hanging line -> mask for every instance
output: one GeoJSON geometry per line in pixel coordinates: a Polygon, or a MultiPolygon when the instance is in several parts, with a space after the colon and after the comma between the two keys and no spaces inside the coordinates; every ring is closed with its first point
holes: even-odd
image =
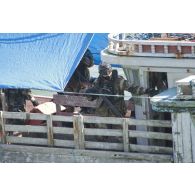
{"type": "MultiPolygon", "coordinates": [[[[100,96],[113,97],[117,97],[119,98],[124,97],[122,98],[127,97],[129,97],[129,99],[133,98],[140,99],[152,99],[150,98],[157,99],[162,99],[163,97],[162,96],[160,97],[156,97],[144,96],[142,95],[147,95],[149,94],[144,94],[139,96],[129,95],[113,95],[109,94],[95,93],[90,93],[74,92],[68,92],[64,91],[66,92],[60,92],[57,94],[66,95],[80,95],[89,96],[87,95],[92,96],[100,96]]],[[[167,97],[165,97],[163,98],[166,98],[167,100],[167,97]]]]}

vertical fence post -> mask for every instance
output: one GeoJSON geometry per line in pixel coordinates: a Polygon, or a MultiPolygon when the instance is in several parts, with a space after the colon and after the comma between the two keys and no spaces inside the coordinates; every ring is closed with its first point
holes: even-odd
{"type": "Polygon", "coordinates": [[[124,152],[130,152],[129,141],[129,136],[128,125],[127,120],[129,119],[125,118],[123,120],[123,140],[124,148],[124,152]]]}
{"type": "Polygon", "coordinates": [[[52,147],[54,145],[53,132],[52,115],[51,117],[51,115],[47,115],[47,134],[48,142],[48,146],[52,147]]]}
{"type": "Polygon", "coordinates": [[[6,142],[6,136],[4,122],[3,115],[3,111],[0,111],[0,143],[1,143],[5,144],[6,142]]]}
{"type": "Polygon", "coordinates": [[[2,91],[0,94],[1,99],[2,109],[3,111],[7,111],[6,101],[5,96],[5,95],[2,91]]]}
{"type": "Polygon", "coordinates": [[[74,115],[73,118],[74,135],[75,149],[85,149],[85,145],[84,141],[85,143],[84,134],[84,127],[83,116],[81,115],[74,115]]]}

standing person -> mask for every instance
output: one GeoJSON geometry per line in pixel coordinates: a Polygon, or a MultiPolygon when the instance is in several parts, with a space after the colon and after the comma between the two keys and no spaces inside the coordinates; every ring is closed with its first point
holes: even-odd
{"type": "MultiPolygon", "coordinates": [[[[90,75],[89,68],[93,66],[94,64],[93,56],[89,49],[87,49],[78,66],[73,74],[64,90],[66,92],[77,92],[75,93],[83,92],[89,87],[90,83],[90,75]]],[[[67,107],[66,110],[68,112],[74,112],[74,108],[72,107],[67,107]]]]}
{"type": "Polygon", "coordinates": [[[91,100],[98,98],[99,105],[100,106],[95,109],[95,114],[99,116],[112,117],[130,117],[131,109],[130,111],[131,106],[130,105],[126,106],[125,103],[124,97],[124,92],[125,90],[137,95],[145,94],[144,93],[144,91],[142,87],[140,87],[132,85],[126,80],[121,76],[120,76],[116,70],[112,70],[112,68],[110,64],[102,63],[104,64],[99,65],[99,76],[94,83],[94,87],[87,90],[87,93],[91,93],[102,94],[101,96],[88,96],[88,99],[91,100]],[[103,94],[107,94],[104,97],[103,94]],[[119,95],[118,97],[116,96],[119,95]]]}
{"type": "Polygon", "coordinates": [[[89,49],[87,49],[78,66],[73,74],[64,90],[66,92],[79,92],[81,89],[86,88],[89,83],[90,79],[90,75],[89,68],[93,66],[94,65],[93,56],[89,49]]]}

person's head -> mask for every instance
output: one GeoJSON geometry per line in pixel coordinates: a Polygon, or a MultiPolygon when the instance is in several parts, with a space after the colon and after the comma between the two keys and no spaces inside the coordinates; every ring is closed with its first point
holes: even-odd
{"type": "Polygon", "coordinates": [[[87,49],[83,57],[82,58],[80,63],[88,68],[92,67],[94,64],[93,56],[89,49],[87,49]]]}
{"type": "Polygon", "coordinates": [[[112,74],[112,69],[111,65],[106,63],[103,63],[99,65],[99,72],[100,76],[106,78],[106,77],[110,77],[112,74]]]}

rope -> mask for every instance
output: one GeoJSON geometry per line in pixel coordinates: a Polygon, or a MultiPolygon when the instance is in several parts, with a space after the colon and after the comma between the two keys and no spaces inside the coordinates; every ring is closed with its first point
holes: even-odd
{"type": "MultiPolygon", "coordinates": [[[[114,95],[108,94],[90,93],[74,92],[63,92],[59,94],[68,95],[81,95],[88,96],[86,95],[97,96],[112,97],[117,97],[119,98],[124,97],[122,98],[126,97],[127,99],[127,96],[130,100],[130,98],[143,99],[152,99],[150,98],[157,99],[162,99],[162,97],[156,97],[144,96],[140,95],[142,96],[127,95],[114,95]]],[[[142,94],[145,95],[149,95],[147,94],[142,94]]],[[[168,99],[167,97],[164,98],[168,99]]]]}

